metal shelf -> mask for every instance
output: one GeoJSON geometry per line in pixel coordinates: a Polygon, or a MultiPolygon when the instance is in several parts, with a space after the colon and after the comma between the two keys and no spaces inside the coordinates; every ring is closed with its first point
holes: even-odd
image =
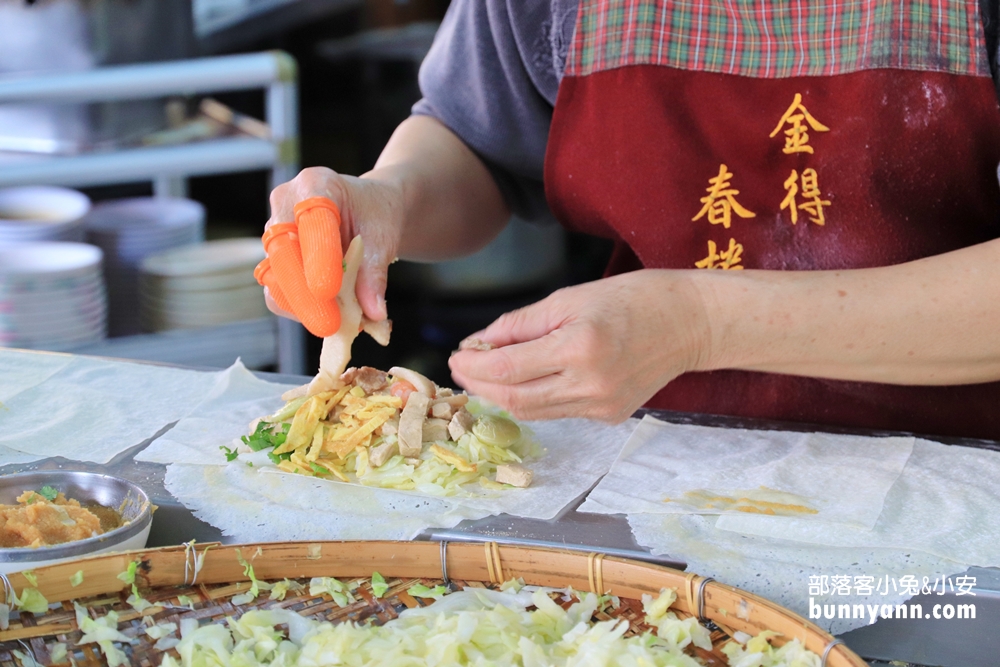
{"type": "MultiPolygon", "coordinates": [[[[0,79],[0,104],[105,102],[257,89],[264,91],[269,139],[225,138],[171,146],[141,147],[68,156],[0,155],[0,186],[31,184],[61,185],[75,187],[152,181],[156,195],[186,195],[187,177],[264,169],[271,171],[271,188],[292,178],[298,170],[297,66],[290,54],[274,52],[109,67],[74,73],[0,79]]],[[[207,358],[222,359],[222,354],[243,356],[245,363],[252,356],[261,366],[276,362],[281,373],[305,374],[305,333],[301,325],[284,319],[268,318],[207,329],[189,330],[111,339],[78,352],[207,366],[207,358]],[[264,354],[262,343],[270,345],[271,355],[264,354]]]]}
{"type": "Polygon", "coordinates": [[[280,161],[280,146],[269,140],[248,138],[224,138],[174,146],[136,148],[104,153],[92,153],[66,157],[30,156],[5,157],[0,153],[0,186],[33,184],[61,185],[78,187],[142,181],[154,181],[165,178],[178,178],[244,171],[270,169],[280,161]]]}

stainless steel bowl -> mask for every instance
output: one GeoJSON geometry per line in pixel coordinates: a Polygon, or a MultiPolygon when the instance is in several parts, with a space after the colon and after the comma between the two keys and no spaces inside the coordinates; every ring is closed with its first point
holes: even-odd
{"type": "Polygon", "coordinates": [[[144,548],[150,530],[153,507],[144,491],[135,484],[120,478],[88,472],[64,471],[38,471],[0,476],[0,504],[15,504],[17,497],[27,490],[38,490],[45,486],[50,486],[83,504],[96,503],[119,511],[124,522],[122,526],[101,535],[56,546],[32,548],[0,548],[0,573],[15,572],[78,557],[108,552],[144,548]]]}

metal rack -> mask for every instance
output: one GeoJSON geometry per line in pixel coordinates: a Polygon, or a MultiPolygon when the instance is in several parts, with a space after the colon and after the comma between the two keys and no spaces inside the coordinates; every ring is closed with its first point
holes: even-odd
{"type": "MultiPolygon", "coordinates": [[[[140,147],[67,156],[0,155],[0,186],[43,184],[75,187],[151,181],[157,196],[185,196],[188,177],[266,169],[271,171],[271,187],[293,178],[298,169],[297,65],[292,57],[284,52],[271,52],[102,68],[81,72],[0,80],[0,104],[39,103],[88,103],[133,100],[245,90],[262,89],[265,95],[265,119],[270,129],[270,138],[228,137],[170,146],[140,147]]],[[[157,349],[166,344],[173,346],[170,362],[184,363],[176,357],[184,347],[200,348],[203,361],[207,350],[216,349],[232,354],[233,325],[222,327],[175,332],[108,339],[99,346],[102,354],[114,355],[117,348],[130,357],[157,360],[157,349]]],[[[301,325],[281,318],[272,326],[276,362],[281,373],[305,373],[305,335],[301,325]]],[[[247,323],[247,331],[266,336],[267,328],[261,320],[247,323]]]]}

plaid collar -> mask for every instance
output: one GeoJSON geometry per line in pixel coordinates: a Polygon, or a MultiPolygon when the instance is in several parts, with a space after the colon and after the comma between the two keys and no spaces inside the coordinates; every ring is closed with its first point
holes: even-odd
{"type": "Polygon", "coordinates": [[[947,72],[961,75],[990,76],[990,71],[978,0],[633,0],[582,0],[565,74],[576,77],[624,66],[646,64],[763,78],[835,75],[876,68],[888,68],[947,72]]]}

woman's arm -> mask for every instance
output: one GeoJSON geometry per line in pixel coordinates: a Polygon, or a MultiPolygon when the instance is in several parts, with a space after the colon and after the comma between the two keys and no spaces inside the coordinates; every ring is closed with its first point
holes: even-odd
{"type": "Polygon", "coordinates": [[[932,385],[975,383],[1000,379],[1000,273],[1000,240],[896,266],[859,270],[803,272],[765,271],[643,270],[558,291],[541,302],[506,315],[475,336],[501,347],[490,351],[462,351],[449,360],[456,381],[524,418],[586,416],[612,421],[623,420],[672,379],[685,372],[724,369],[742,369],[846,380],[932,385]]]}
{"type": "Polygon", "coordinates": [[[437,119],[427,116],[411,116],[398,127],[383,150],[373,170],[361,176],[361,179],[393,184],[402,194],[402,234],[399,256],[411,260],[436,261],[469,254],[478,250],[498,235],[509,219],[510,213],[493,178],[484,164],[463,142],[437,119]]]}
{"type": "Polygon", "coordinates": [[[705,369],[734,368],[838,379],[914,385],[970,384],[1000,379],[1000,249],[1000,241],[994,241],[896,266],[840,271],[786,272],[760,271],[706,272],[692,277],[704,301],[710,335],[702,364],[705,369]]]}

